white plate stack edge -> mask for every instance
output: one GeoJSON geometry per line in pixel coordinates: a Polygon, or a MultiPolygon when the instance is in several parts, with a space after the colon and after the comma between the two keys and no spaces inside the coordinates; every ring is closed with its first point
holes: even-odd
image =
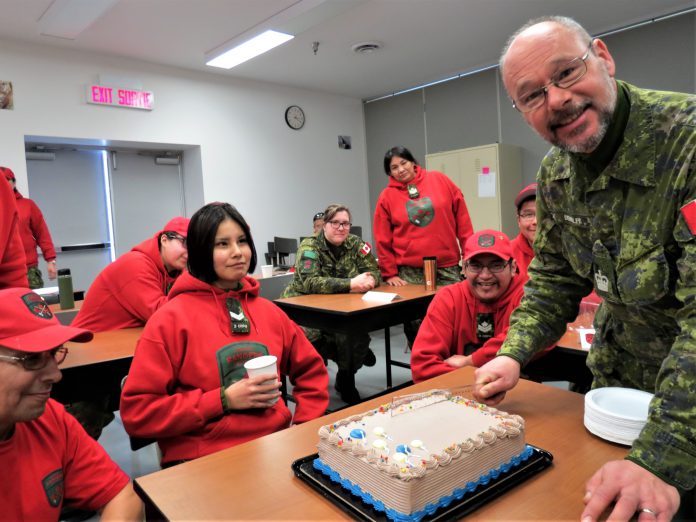
{"type": "Polygon", "coordinates": [[[592,433],[606,440],[629,446],[638,436],[647,420],[649,404],[654,395],[643,391],[627,388],[611,387],[593,389],[585,395],[584,426],[592,433]]]}

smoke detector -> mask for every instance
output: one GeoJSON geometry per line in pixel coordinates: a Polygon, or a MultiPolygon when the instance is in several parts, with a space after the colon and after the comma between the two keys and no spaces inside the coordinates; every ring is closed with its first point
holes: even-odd
{"type": "Polygon", "coordinates": [[[362,42],[355,44],[351,47],[352,51],[358,54],[369,54],[377,51],[381,49],[383,44],[379,42],[373,41],[367,42],[362,42]]]}

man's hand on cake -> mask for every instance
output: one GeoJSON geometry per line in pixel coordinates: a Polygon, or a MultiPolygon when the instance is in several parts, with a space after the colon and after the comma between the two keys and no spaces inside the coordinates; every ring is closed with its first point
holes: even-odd
{"type": "Polygon", "coordinates": [[[586,506],[582,514],[582,522],[595,522],[613,501],[615,504],[608,518],[613,521],[628,521],[637,515],[638,522],[670,521],[677,511],[680,501],[678,490],[660,479],[649,471],[628,460],[619,460],[606,463],[587,481],[584,501],[586,506]]]}
{"type": "Polygon", "coordinates": [[[501,356],[493,359],[475,371],[475,381],[474,396],[478,401],[491,406],[496,405],[502,401],[506,392],[514,387],[518,383],[520,372],[520,367],[519,363],[510,357],[501,356]]]}
{"type": "Polygon", "coordinates": [[[225,389],[225,394],[229,408],[240,410],[254,408],[266,408],[273,405],[276,400],[281,396],[280,388],[282,384],[277,380],[277,376],[273,374],[267,374],[242,379],[231,385],[225,389]]]}
{"type": "Polygon", "coordinates": [[[444,360],[445,363],[454,368],[461,368],[467,366],[473,366],[472,356],[458,355],[454,355],[444,360]]]}

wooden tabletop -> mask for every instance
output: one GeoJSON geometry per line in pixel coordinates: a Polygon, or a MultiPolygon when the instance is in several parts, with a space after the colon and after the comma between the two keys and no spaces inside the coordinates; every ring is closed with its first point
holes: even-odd
{"type": "MultiPolygon", "coordinates": [[[[291,467],[293,461],[316,452],[319,426],[378,406],[391,400],[391,396],[384,396],[212,455],[136,479],[136,489],[147,502],[155,505],[169,520],[325,520],[348,519],[346,514],[294,476],[291,467]]],[[[623,458],[627,452],[626,447],[603,441],[587,432],[583,425],[584,399],[582,395],[527,381],[521,381],[500,406],[503,410],[521,415],[526,421],[526,441],[550,452],[555,456],[552,466],[469,515],[466,520],[578,520],[583,508],[582,499],[586,480],[606,461],[623,458]]],[[[450,388],[473,382],[473,368],[464,368],[399,391],[399,395],[420,392],[434,388],[450,388]]],[[[447,429],[444,418],[441,429],[447,429]]]]}
{"type": "Polygon", "coordinates": [[[383,285],[373,290],[373,292],[385,292],[398,294],[399,298],[387,303],[363,300],[364,293],[317,294],[312,294],[274,300],[278,304],[299,308],[318,309],[332,312],[336,314],[348,314],[368,310],[387,307],[392,305],[417,299],[430,298],[435,295],[436,290],[425,290],[424,285],[417,285],[410,284],[398,287],[383,285]]]}
{"type": "Polygon", "coordinates": [[[81,307],[85,300],[74,300],[74,307],[67,309],[62,309],[59,303],[49,305],[50,310],[55,314],[68,312],[75,311],[79,311],[81,307]]]}
{"type": "Polygon", "coordinates": [[[69,342],[65,344],[69,351],[65,361],[61,366],[61,370],[66,370],[83,366],[98,364],[126,358],[133,358],[136,344],[143,330],[143,327],[133,328],[94,333],[92,341],[84,343],[69,342]]]}

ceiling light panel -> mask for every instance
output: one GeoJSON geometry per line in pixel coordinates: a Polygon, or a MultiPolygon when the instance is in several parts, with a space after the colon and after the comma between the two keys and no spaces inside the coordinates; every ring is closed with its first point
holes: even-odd
{"type": "Polygon", "coordinates": [[[271,30],[267,30],[213,59],[207,62],[206,65],[222,68],[230,69],[272,49],[294,38],[292,35],[271,30]]]}

